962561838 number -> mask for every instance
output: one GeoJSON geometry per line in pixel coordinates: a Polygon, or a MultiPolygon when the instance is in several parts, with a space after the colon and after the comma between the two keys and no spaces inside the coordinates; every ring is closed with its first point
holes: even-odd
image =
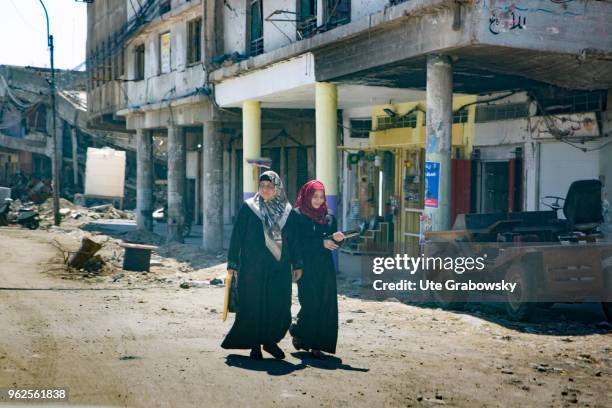
{"type": "Polygon", "coordinates": [[[66,388],[0,388],[0,401],[15,400],[68,400],[68,389],[66,388]]]}

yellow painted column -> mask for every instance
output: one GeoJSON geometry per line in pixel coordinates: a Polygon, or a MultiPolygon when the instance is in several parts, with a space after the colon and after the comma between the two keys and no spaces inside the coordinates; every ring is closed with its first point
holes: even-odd
{"type": "Polygon", "coordinates": [[[259,101],[245,101],[242,108],[243,118],[243,197],[245,200],[253,196],[258,191],[258,167],[247,163],[247,159],[259,158],[261,155],[261,106],[259,101]]]}
{"type": "Polygon", "coordinates": [[[316,130],[316,178],[325,184],[326,190],[327,204],[330,211],[335,215],[337,214],[338,177],[337,148],[337,88],[335,84],[318,82],[315,86],[316,130]]]}

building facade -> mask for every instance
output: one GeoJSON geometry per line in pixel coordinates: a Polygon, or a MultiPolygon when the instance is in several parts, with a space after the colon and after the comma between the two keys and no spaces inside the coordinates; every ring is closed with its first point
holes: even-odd
{"type": "Polygon", "coordinates": [[[611,195],[608,135],[610,131],[608,96],[612,84],[610,20],[612,5],[604,2],[397,0],[319,0],[290,2],[275,0],[176,1],[144,1],[140,7],[125,1],[128,28],[144,21],[124,42],[126,105],[116,112],[139,139],[139,179],[141,227],[148,228],[150,172],[146,164],[153,134],[165,138],[168,151],[168,200],[171,218],[171,239],[177,239],[184,214],[191,212],[204,223],[204,247],[216,249],[224,224],[230,224],[242,200],[256,192],[257,167],[252,164],[255,159],[268,156],[287,182],[291,198],[304,180],[316,177],[326,183],[330,206],[347,229],[372,216],[387,225],[384,240],[416,245],[425,230],[450,228],[455,214],[461,211],[512,211],[537,209],[545,195],[564,196],[570,181],[586,177],[603,179],[605,197],[611,195]],[[439,183],[435,192],[425,189],[425,163],[433,163],[439,183]]]}

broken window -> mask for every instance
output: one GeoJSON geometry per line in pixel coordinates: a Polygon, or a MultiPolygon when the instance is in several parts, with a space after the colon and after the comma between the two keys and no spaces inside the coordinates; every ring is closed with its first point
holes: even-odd
{"type": "Polygon", "coordinates": [[[188,22],[188,40],[187,59],[187,63],[190,64],[196,63],[201,61],[201,33],[202,19],[198,18],[188,22]]]}
{"type": "Polygon", "coordinates": [[[361,119],[350,119],[350,138],[369,138],[369,134],[372,129],[372,120],[369,118],[365,118],[361,119]]]}
{"type": "Polygon", "coordinates": [[[121,77],[125,75],[125,51],[123,47],[124,46],[120,46],[119,59],[119,77],[121,77]]]}
{"type": "Polygon", "coordinates": [[[171,35],[169,31],[160,35],[160,62],[159,60],[160,72],[161,74],[165,74],[171,72],[171,35]]]}
{"type": "Polygon", "coordinates": [[[250,27],[249,31],[250,35],[250,45],[249,54],[253,56],[261,54],[264,52],[263,25],[263,9],[262,0],[250,0],[250,27]]]}
{"type": "Polygon", "coordinates": [[[324,19],[323,30],[328,30],[340,25],[346,24],[350,22],[351,9],[350,8],[350,0],[325,0],[325,12],[324,19]]]}
{"type": "Polygon", "coordinates": [[[317,24],[317,0],[298,0],[298,11],[296,27],[297,25],[297,35],[298,39],[302,39],[310,37],[316,32],[317,24]]]}
{"type": "Polygon", "coordinates": [[[501,104],[484,106],[478,106],[476,109],[476,116],[475,121],[478,123],[512,119],[524,118],[528,117],[528,103],[505,103],[501,104]]]}
{"type": "Polygon", "coordinates": [[[568,114],[592,112],[599,112],[606,111],[607,91],[593,91],[589,92],[579,91],[566,91],[561,95],[539,99],[538,115],[544,114],[543,110],[548,114],[568,114]]]}
{"type": "Polygon", "coordinates": [[[45,105],[41,103],[36,108],[32,110],[28,113],[27,122],[27,127],[36,131],[41,132],[46,132],[46,122],[47,118],[46,117],[47,109],[45,105]]]}
{"type": "Polygon", "coordinates": [[[145,49],[144,44],[139,44],[141,45],[136,46],[134,52],[134,61],[135,59],[134,68],[134,80],[143,80],[145,72],[145,49]]]}
{"type": "Polygon", "coordinates": [[[468,122],[468,118],[469,114],[467,107],[464,107],[453,113],[453,124],[466,123],[468,122]]]}
{"type": "Polygon", "coordinates": [[[159,7],[159,14],[160,16],[170,11],[171,9],[171,0],[164,0],[160,2],[159,7]]]}
{"type": "Polygon", "coordinates": [[[392,117],[387,115],[377,117],[377,130],[382,130],[396,128],[416,128],[417,122],[417,114],[410,114],[409,115],[399,116],[401,117],[396,116],[392,117]]]}

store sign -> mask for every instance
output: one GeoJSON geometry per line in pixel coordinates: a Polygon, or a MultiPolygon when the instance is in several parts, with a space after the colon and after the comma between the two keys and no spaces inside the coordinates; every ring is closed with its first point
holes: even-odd
{"type": "Polygon", "coordinates": [[[552,139],[569,138],[599,137],[601,134],[595,113],[580,113],[574,114],[542,116],[530,117],[530,129],[532,134],[532,138],[548,138],[552,139]]]}
{"type": "Polygon", "coordinates": [[[438,208],[439,197],[440,177],[440,162],[425,162],[425,192],[424,205],[427,207],[431,207],[438,208]]]}
{"type": "Polygon", "coordinates": [[[162,74],[171,72],[171,36],[169,32],[161,35],[160,38],[160,69],[162,74]]]}

